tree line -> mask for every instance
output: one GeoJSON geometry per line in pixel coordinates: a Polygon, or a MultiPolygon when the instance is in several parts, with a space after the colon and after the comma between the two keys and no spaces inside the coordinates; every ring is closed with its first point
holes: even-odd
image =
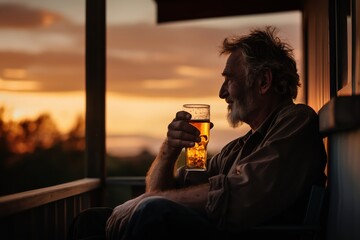
{"type": "MultiPolygon", "coordinates": [[[[48,113],[43,113],[33,119],[23,119],[19,121],[5,120],[5,108],[1,106],[0,111],[0,195],[4,195],[58,184],[78,179],[85,177],[85,120],[80,114],[68,132],[64,133],[60,132],[52,118],[48,113]]],[[[107,169],[108,175],[117,176],[125,175],[130,176],[141,176],[145,175],[148,168],[155,156],[145,149],[138,156],[130,157],[126,157],[106,156],[107,169]]]]}

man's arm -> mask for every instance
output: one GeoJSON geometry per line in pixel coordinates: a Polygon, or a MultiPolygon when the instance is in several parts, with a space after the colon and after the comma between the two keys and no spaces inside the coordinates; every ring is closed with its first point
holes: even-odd
{"type": "Polygon", "coordinates": [[[161,147],[160,151],[151,166],[147,174],[146,179],[146,192],[155,192],[167,190],[175,188],[175,180],[174,169],[175,163],[179,154],[178,149],[172,148],[168,145],[168,141],[166,139],[161,147]]]}
{"type": "Polygon", "coordinates": [[[205,208],[209,190],[209,183],[202,184],[186,188],[175,189],[175,178],[174,169],[175,163],[183,147],[192,147],[195,143],[200,141],[199,132],[196,128],[189,123],[191,116],[188,112],[181,111],[176,114],[176,117],[168,126],[167,138],[162,145],[161,150],[152,164],[146,178],[146,193],[117,206],[108,220],[106,226],[106,230],[107,238],[118,239],[122,232],[125,228],[132,213],[143,199],[154,196],[158,196],[163,197],[182,205],[205,212],[205,208]]]}

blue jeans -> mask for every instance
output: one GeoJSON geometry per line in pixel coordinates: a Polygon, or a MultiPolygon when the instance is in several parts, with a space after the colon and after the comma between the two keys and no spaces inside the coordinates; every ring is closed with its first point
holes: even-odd
{"type": "MultiPolygon", "coordinates": [[[[173,202],[164,198],[156,197],[150,197],[142,201],[135,210],[127,225],[121,238],[123,240],[160,240],[164,239],[171,240],[189,240],[238,239],[217,230],[215,224],[211,223],[203,214],[173,202]]],[[[105,240],[105,225],[112,212],[112,208],[96,207],[85,210],[79,214],[73,221],[68,234],[68,240],[105,240]]]]}
{"type": "Polygon", "coordinates": [[[218,232],[215,225],[208,220],[203,214],[179,204],[161,197],[151,197],[142,201],[135,210],[126,227],[125,232],[122,238],[124,240],[140,240],[154,239],[159,240],[163,239],[180,240],[197,239],[195,240],[208,239],[215,239],[218,234],[218,232]]]}

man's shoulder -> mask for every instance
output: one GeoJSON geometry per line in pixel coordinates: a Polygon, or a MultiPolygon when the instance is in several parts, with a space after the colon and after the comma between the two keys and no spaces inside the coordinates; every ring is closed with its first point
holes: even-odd
{"type": "Polygon", "coordinates": [[[281,117],[289,116],[292,117],[300,117],[313,118],[317,118],[317,114],[313,108],[308,105],[300,103],[296,104],[290,104],[285,106],[278,112],[278,116],[281,117]]]}
{"type": "Polygon", "coordinates": [[[315,126],[318,122],[318,116],[316,112],[309,106],[304,104],[296,104],[291,102],[278,107],[278,109],[271,114],[271,115],[260,127],[258,131],[262,133],[262,134],[266,134],[270,129],[279,128],[283,129],[286,128],[298,128],[301,126],[305,126],[310,124],[315,126]]]}

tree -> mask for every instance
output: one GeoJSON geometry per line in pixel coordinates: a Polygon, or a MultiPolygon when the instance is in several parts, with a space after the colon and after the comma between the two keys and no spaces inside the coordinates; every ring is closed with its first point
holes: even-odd
{"type": "Polygon", "coordinates": [[[53,185],[76,179],[82,178],[84,174],[84,148],[85,144],[84,131],[84,119],[80,116],[77,118],[75,123],[68,133],[62,134],[58,129],[51,116],[47,113],[43,113],[34,119],[24,119],[17,122],[10,120],[5,121],[5,109],[3,106],[0,110],[0,192],[1,195],[37,188],[53,185]]]}

